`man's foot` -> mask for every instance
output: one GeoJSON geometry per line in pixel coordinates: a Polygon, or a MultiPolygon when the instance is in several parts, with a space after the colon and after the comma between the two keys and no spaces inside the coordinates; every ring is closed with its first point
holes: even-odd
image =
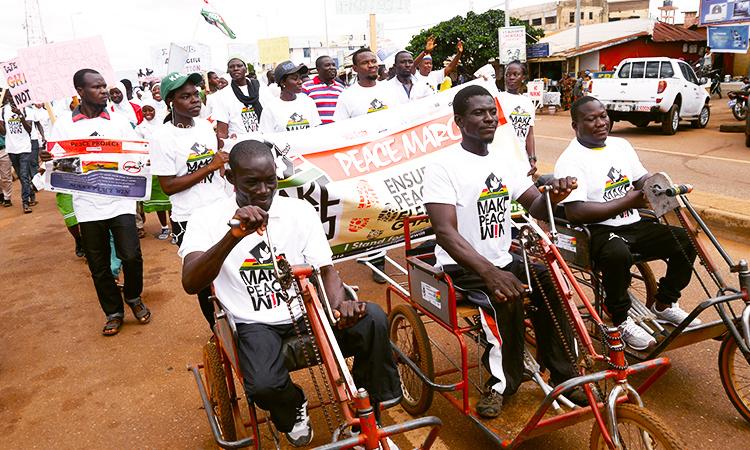
{"type": "MultiPolygon", "coordinates": [[[[656,317],[659,322],[673,324],[671,325],[677,326],[688,317],[689,314],[685,311],[681,309],[677,303],[660,311],[657,308],[657,301],[652,306],[651,311],[656,317]]],[[[697,326],[703,323],[696,317],[688,326],[697,326]]]]}
{"type": "Polygon", "coordinates": [[[479,415],[484,418],[495,418],[499,416],[501,412],[503,403],[503,396],[492,389],[490,389],[488,393],[483,393],[481,398],[477,404],[476,409],[479,415]]]}
{"type": "Polygon", "coordinates": [[[651,345],[656,344],[656,340],[646,331],[635,323],[629,316],[624,322],[618,326],[624,342],[633,349],[641,351],[646,349],[651,345]]]}
{"type": "Polygon", "coordinates": [[[22,207],[24,214],[27,214],[32,212],[32,210],[28,203],[23,203],[22,207]]]}
{"type": "MultiPolygon", "coordinates": [[[[373,281],[379,284],[383,284],[387,283],[386,278],[372,270],[371,275],[373,281]]],[[[385,258],[382,258],[372,261],[373,265],[382,272],[386,271],[385,270],[385,258]]]]}
{"type": "Polygon", "coordinates": [[[287,439],[292,446],[301,447],[309,445],[313,438],[313,431],[307,411],[308,402],[305,400],[301,406],[297,408],[295,423],[292,430],[285,434],[287,439]]]}
{"type": "Polygon", "coordinates": [[[102,334],[105,336],[113,336],[119,333],[121,327],[123,323],[123,319],[119,317],[115,317],[107,320],[103,329],[102,330],[102,334]]]}
{"type": "Polygon", "coordinates": [[[38,200],[37,202],[35,198],[32,198],[28,203],[29,206],[34,206],[38,205],[38,200]]]}
{"type": "Polygon", "coordinates": [[[157,237],[158,240],[167,240],[170,236],[170,232],[169,228],[165,228],[162,228],[160,233],[157,237]]]}
{"type": "Polygon", "coordinates": [[[11,207],[12,205],[12,203],[10,199],[5,199],[3,202],[3,207],[11,207]]]}
{"type": "Polygon", "coordinates": [[[76,239],[75,253],[77,257],[83,257],[85,256],[85,252],[82,246],[80,239],[76,239]]]}
{"type": "Polygon", "coordinates": [[[138,238],[141,239],[145,238],[146,234],[146,232],[143,228],[139,228],[137,231],[138,238]]]}
{"type": "Polygon", "coordinates": [[[151,317],[151,313],[144,303],[143,303],[141,297],[136,298],[131,300],[126,300],[126,302],[130,307],[135,317],[141,324],[145,324],[149,322],[151,317]]]}
{"type": "Polygon", "coordinates": [[[568,399],[573,403],[579,406],[587,406],[589,403],[584,389],[580,385],[572,390],[565,393],[564,396],[568,399]]]}

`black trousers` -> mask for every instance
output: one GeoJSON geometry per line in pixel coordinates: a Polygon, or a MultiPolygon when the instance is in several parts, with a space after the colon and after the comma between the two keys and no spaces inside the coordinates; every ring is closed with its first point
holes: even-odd
{"type": "Polygon", "coordinates": [[[138,299],[142,293],[143,285],[143,262],[139,239],[135,225],[135,216],[131,214],[124,214],[109,219],[79,223],[82,244],[100,304],[107,318],[124,317],[123,297],[112,273],[110,265],[111,250],[109,232],[113,235],[116,255],[122,262],[122,268],[124,276],[124,285],[123,292],[126,301],[138,299]]]}
{"type": "MultiPolygon", "coordinates": [[[[247,395],[259,407],[270,412],[271,419],[279,432],[289,432],[294,425],[296,409],[306,400],[302,389],[293,383],[285,366],[281,350],[283,338],[296,336],[293,325],[237,324],[238,342],[238,353],[247,395]]],[[[353,326],[342,330],[334,329],[334,333],[344,356],[354,356],[352,374],[358,388],[365,388],[374,404],[399,397],[401,393],[400,378],[393,358],[389,340],[387,316],[379,306],[367,302],[367,315],[353,326]]],[[[304,330],[304,321],[299,319],[300,330],[304,330]]]]}
{"type": "MultiPolygon", "coordinates": [[[[213,331],[213,326],[215,322],[213,305],[210,299],[212,293],[210,285],[198,292],[198,300],[201,311],[209,326],[213,331]]],[[[178,247],[181,246],[188,224],[187,220],[182,222],[172,222],[172,231],[175,236],[178,247]]]]}
{"type": "MultiPolygon", "coordinates": [[[[498,302],[491,293],[487,291],[486,285],[480,276],[457,265],[449,265],[442,268],[450,276],[456,286],[467,291],[467,299],[481,307],[483,327],[490,346],[485,352],[483,359],[484,366],[492,374],[487,386],[504,395],[514,394],[518,389],[522,381],[524,367],[523,360],[525,327],[524,322],[524,308],[521,300],[515,301],[498,302]]],[[[536,310],[529,315],[535,331],[539,359],[550,372],[552,383],[556,384],[578,375],[577,371],[566,352],[563,343],[563,338],[556,330],[549,310],[541,294],[543,289],[557,318],[571,352],[575,352],[575,347],[573,334],[546,267],[532,263],[533,269],[537,274],[541,286],[534,281],[533,274],[531,282],[532,292],[531,299],[536,310]]],[[[513,261],[501,269],[512,273],[525,284],[529,284],[526,276],[523,261],[515,254],[513,261]]]]}
{"type": "Polygon", "coordinates": [[[631,281],[631,267],[633,263],[633,252],[647,258],[658,258],[667,262],[666,275],[659,280],[656,300],[661,303],[672,304],[680,298],[680,293],[690,282],[693,264],[697,254],[685,230],[679,227],[672,227],[648,220],[642,220],[633,224],[616,227],[601,225],[589,225],[591,236],[591,253],[595,268],[602,272],[602,282],[605,294],[605,304],[616,326],[625,321],[631,303],[627,291],[631,281]]]}

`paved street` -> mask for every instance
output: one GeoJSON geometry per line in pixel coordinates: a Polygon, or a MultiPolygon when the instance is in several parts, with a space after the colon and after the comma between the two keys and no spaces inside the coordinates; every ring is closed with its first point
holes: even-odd
{"type": "MultiPolygon", "coordinates": [[[[201,347],[209,335],[195,299],[181,291],[180,264],[174,246],[149,236],[142,241],[145,264],[145,300],[155,315],[150,325],[138,325],[129,314],[120,335],[108,339],[99,335],[103,320],[85,263],[73,255],[73,243],[55,209],[53,195],[42,192],[39,205],[31,215],[23,215],[18,207],[0,210],[2,301],[0,305],[0,422],[1,448],[212,448],[212,439],[193,379],[184,367],[201,359],[201,347]]],[[[750,440],[750,425],[742,420],[726,398],[718,376],[716,359],[719,342],[708,341],[668,353],[674,366],[644,397],[646,404],[680,434],[691,449],[746,449],[750,440]]],[[[674,181],[694,183],[697,191],[721,203],[744,199],[750,189],[746,174],[750,168],[750,150],[744,147],[744,135],[718,133],[719,122],[733,120],[724,100],[713,101],[713,117],[706,131],[683,126],[675,136],[662,136],[657,126],[640,130],[626,123],[617,123],[613,134],[631,140],[649,171],[667,171],[674,181]]],[[[436,448],[456,450],[491,448],[489,439],[437,395],[428,414],[439,416],[445,424],[436,448]]],[[[540,116],[536,125],[537,147],[542,162],[551,165],[573,135],[568,116],[561,113],[555,116],[540,116]]],[[[587,445],[590,422],[530,442],[524,448],[577,449],[587,445]]],[[[367,272],[353,262],[339,265],[343,280],[361,287],[360,297],[384,304],[384,288],[371,282],[367,272]]],[[[750,258],[750,244],[721,237],[734,257],[750,258]]],[[[682,299],[683,307],[692,308],[702,299],[695,282],[682,299]]],[[[317,445],[328,438],[320,413],[314,413],[317,445]]],[[[410,417],[398,407],[386,412],[386,423],[400,422],[410,417]]],[[[396,440],[403,449],[420,441],[418,434],[396,440]]],[[[151,215],[146,227],[151,234],[159,232],[155,217],[151,215]]],[[[305,384],[306,371],[295,375],[305,384]]]]}

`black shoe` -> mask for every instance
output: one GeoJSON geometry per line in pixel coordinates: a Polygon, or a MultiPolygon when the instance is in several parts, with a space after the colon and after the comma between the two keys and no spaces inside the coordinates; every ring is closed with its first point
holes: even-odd
{"type": "MultiPolygon", "coordinates": [[[[563,395],[568,399],[575,404],[579,406],[588,406],[589,402],[585,392],[584,387],[578,386],[572,390],[567,392],[563,395]]],[[[596,393],[595,396],[596,399],[596,393]]]]}
{"type": "MultiPolygon", "coordinates": [[[[383,284],[387,283],[386,278],[372,270],[371,275],[373,281],[379,284],[383,284]]],[[[385,270],[385,258],[381,258],[376,260],[372,261],[373,266],[374,266],[383,273],[385,270]]]]}
{"type": "Polygon", "coordinates": [[[10,199],[5,199],[3,202],[3,206],[7,208],[12,206],[12,203],[10,199]]]}
{"type": "Polygon", "coordinates": [[[499,416],[501,412],[503,403],[503,396],[490,388],[489,392],[483,393],[481,398],[476,406],[476,410],[479,415],[484,418],[495,418],[499,416]]]}
{"type": "Polygon", "coordinates": [[[75,253],[77,257],[83,257],[85,256],[85,252],[84,252],[80,239],[81,238],[77,239],[76,240],[75,253]]]}
{"type": "Polygon", "coordinates": [[[30,206],[26,203],[23,203],[22,207],[24,214],[27,214],[32,212],[32,210],[30,206]]]}

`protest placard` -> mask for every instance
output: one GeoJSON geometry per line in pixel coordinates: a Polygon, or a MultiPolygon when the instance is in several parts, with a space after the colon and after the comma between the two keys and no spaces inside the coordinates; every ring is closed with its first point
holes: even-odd
{"type": "Polygon", "coordinates": [[[544,82],[540,80],[536,81],[531,81],[527,82],[527,93],[529,97],[532,101],[540,103],[542,101],[544,90],[544,82]]]}
{"type": "Polygon", "coordinates": [[[54,158],[46,165],[45,182],[49,190],[59,192],[125,198],[140,200],[149,199],[152,179],[150,172],[148,142],[138,141],[92,138],[79,140],[52,141],[47,143],[47,149],[54,158]]]}
{"type": "Polygon", "coordinates": [[[206,72],[210,70],[211,60],[211,52],[210,47],[204,44],[196,43],[171,43],[168,45],[156,47],[152,47],[151,52],[152,67],[156,75],[162,77],[171,72],[191,73],[194,72],[206,72]]]}
{"type": "Polygon", "coordinates": [[[0,64],[2,68],[5,82],[9,89],[14,102],[20,109],[33,103],[31,95],[29,91],[28,84],[24,73],[18,65],[17,58],[0,64]]]}
{"type": "MultiPolygon", "coordinates": [[[[313,204],[318,212],[336,259],[345,259],[400,244],[403,240],[403,217],[425,213],[422,194],[425,167],[445,151],[460,145],[462,135],[455,124],[451,103],[455,94],[464,85],[371,115],[361,116],[320,127],[263,136],[270,142],[274,143],[280,156],[276,160],[285,177],[279,181],[280,195],[303,199],[313,204]]],[[[500,123],[490,150],[504,153],[509,160],[515,159],[521,164],[527,164],[525,150],[521,148],[512,126],[504,118],[498,102],[500,123]]],[[[415,237],[430,227],[426,220],[414,227],[415,237]]],[[[497,92],[488,82],[488,91],[497,92]]]]}
{"type": "Polygon", "coordinates": [[[275,64],[289,59],[289,39],[286,35],[285,37],[272,38],[268,39],[262,39],[258,40],[259,61],[262,64],[275,64]]]}
{"type": "Polygon", "coordinates": [[[26,48],[18,49],[18,65],[25,74],[31,97],[36,102],[49,102],[55,100],[72,97],[77,94],[73,85],[73,76],[76,71],[86,68],[98,71],[110,85],[116,81],[102,37],[93,37],[26,48]]]}
{"type": "Polygon", "coordinates": [[[526,62],[526,31],[524,26],[512,26],[510,27],[503,27],[498,29],[499,47],[499,56],[500,64],[504,65],[516,60],[526,62]]]}

